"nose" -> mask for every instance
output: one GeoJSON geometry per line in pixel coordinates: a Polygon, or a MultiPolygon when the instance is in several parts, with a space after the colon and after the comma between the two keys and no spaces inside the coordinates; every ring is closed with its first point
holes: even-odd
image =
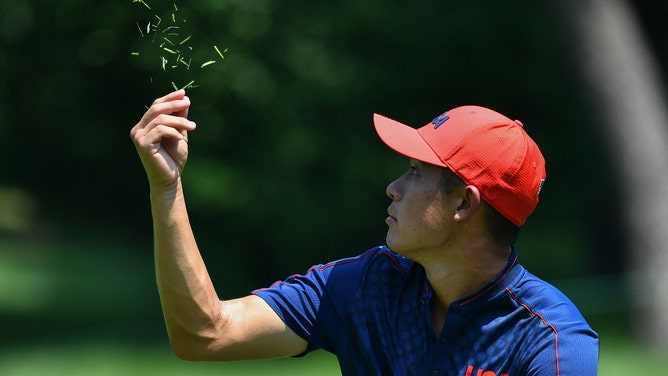
{"type": "Polygon", "coordinates": [[[394,200],[398,200],[399,196],[399,194],[397,188],[397,180],[393,180],[387,187],[386,190],[386,194],[390,199],[394,200]]]}

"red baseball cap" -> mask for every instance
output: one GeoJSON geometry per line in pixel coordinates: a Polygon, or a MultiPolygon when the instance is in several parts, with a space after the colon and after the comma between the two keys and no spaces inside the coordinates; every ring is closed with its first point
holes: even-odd
{"type": "Polygon", "coordinates": [[[476,186],[485,201],[518,227],[522,225],[535,208],[539,200],[539,194],[546,179],[545,162],[543,156],[537,145],[525,131],[522,123],[518,119],[514,121],[492,110],[478,106],[461,106],[445,112],[423,127],[416,129],[378,114],[374,114],[374,123],[376,131],[384,143],[397,152],[413,159],[450,169],[467,184],[476,186]]]}

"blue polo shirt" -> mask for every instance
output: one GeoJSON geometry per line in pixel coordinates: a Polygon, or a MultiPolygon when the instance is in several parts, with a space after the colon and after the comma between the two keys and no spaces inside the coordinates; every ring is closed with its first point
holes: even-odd
{"type": "Polygon", "coordinates": [[[252,292],[267,302],[293,331],[308,341],[308,351],[322,349],[334,353],[338,358],[343,375],[459,375],[463,376],[574,375],[580,376],[597,375],[598,353],[598,336],[590,327],[571,301],[555,288],[531,274],[519,264],[514,249],[507,265],[497,278],[477,293],[451,304],[441,334],[435,335],[428,306],[433,292],[422,266],[394,253],[385,247],[377,247],[358,256],[312,267],[305,275],[294,275],[267,288],[252,292]]]}

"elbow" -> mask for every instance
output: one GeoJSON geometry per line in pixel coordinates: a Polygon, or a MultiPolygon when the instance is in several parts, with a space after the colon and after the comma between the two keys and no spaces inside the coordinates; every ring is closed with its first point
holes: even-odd
{"type": "Polygon", "coordinates": [[[188,361],[223,361],[229,359],[229,354],[230,342],[227,336],[221,334],[225,332],[224,327],[223,315],[199,315],[194,319],[191,318],[187,320],[173,318],[170,320],[166,320],[167,331],[172,351],[177,358],[188,361]]]}
{"type": "Polygon", "coordinates": [[[176,357],[182,360],[187,361],[199,361],[203,360],[197,352],[193,350],[192,346],[185,345],[178,341],[176,341],[170,338],[170,343],[172,351],[176,357]]]}
{"type": "Polygon", "coordinates": [[[182,360],[187,361],[195,362],[202,361],[212,361],[219,360],[212,356],[212,351],[209,351],[207,347],[199,344],[192,343],[188,344],[184,344],[180,342],[174,341],[170,341],[171,345],[172,351],[176,357],[182,360]]]}
{"type": "Polygon", "coordinates": [[[182,334],[178,335],[170,333],[169,338],[172,351],[176,357],[182,360],[195,362],[198,361],[211,361],[218,360],[216,354],[214,347],[214,341],[207,338],[195,335],[182,334]]]}
{"type": "Polygon", "coordinates": [[[175,356],[179,359],[184,361],[195,362],[200,362],[208,360],[200,356],[196,353],[188,350],[186,349],[180,349],[176,347],[172,347],[173,352],[175,356]]]}

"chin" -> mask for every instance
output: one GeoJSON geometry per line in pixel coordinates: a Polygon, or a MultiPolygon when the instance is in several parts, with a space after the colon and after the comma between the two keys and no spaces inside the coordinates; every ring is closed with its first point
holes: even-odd
{"type": "Polygon", "coordinates": [[[405,255],[401,246],[395,242],[394,243],[390,238],[386,239],[386,245],[389,249],[395,253],[405,256],[405,255]]]}

